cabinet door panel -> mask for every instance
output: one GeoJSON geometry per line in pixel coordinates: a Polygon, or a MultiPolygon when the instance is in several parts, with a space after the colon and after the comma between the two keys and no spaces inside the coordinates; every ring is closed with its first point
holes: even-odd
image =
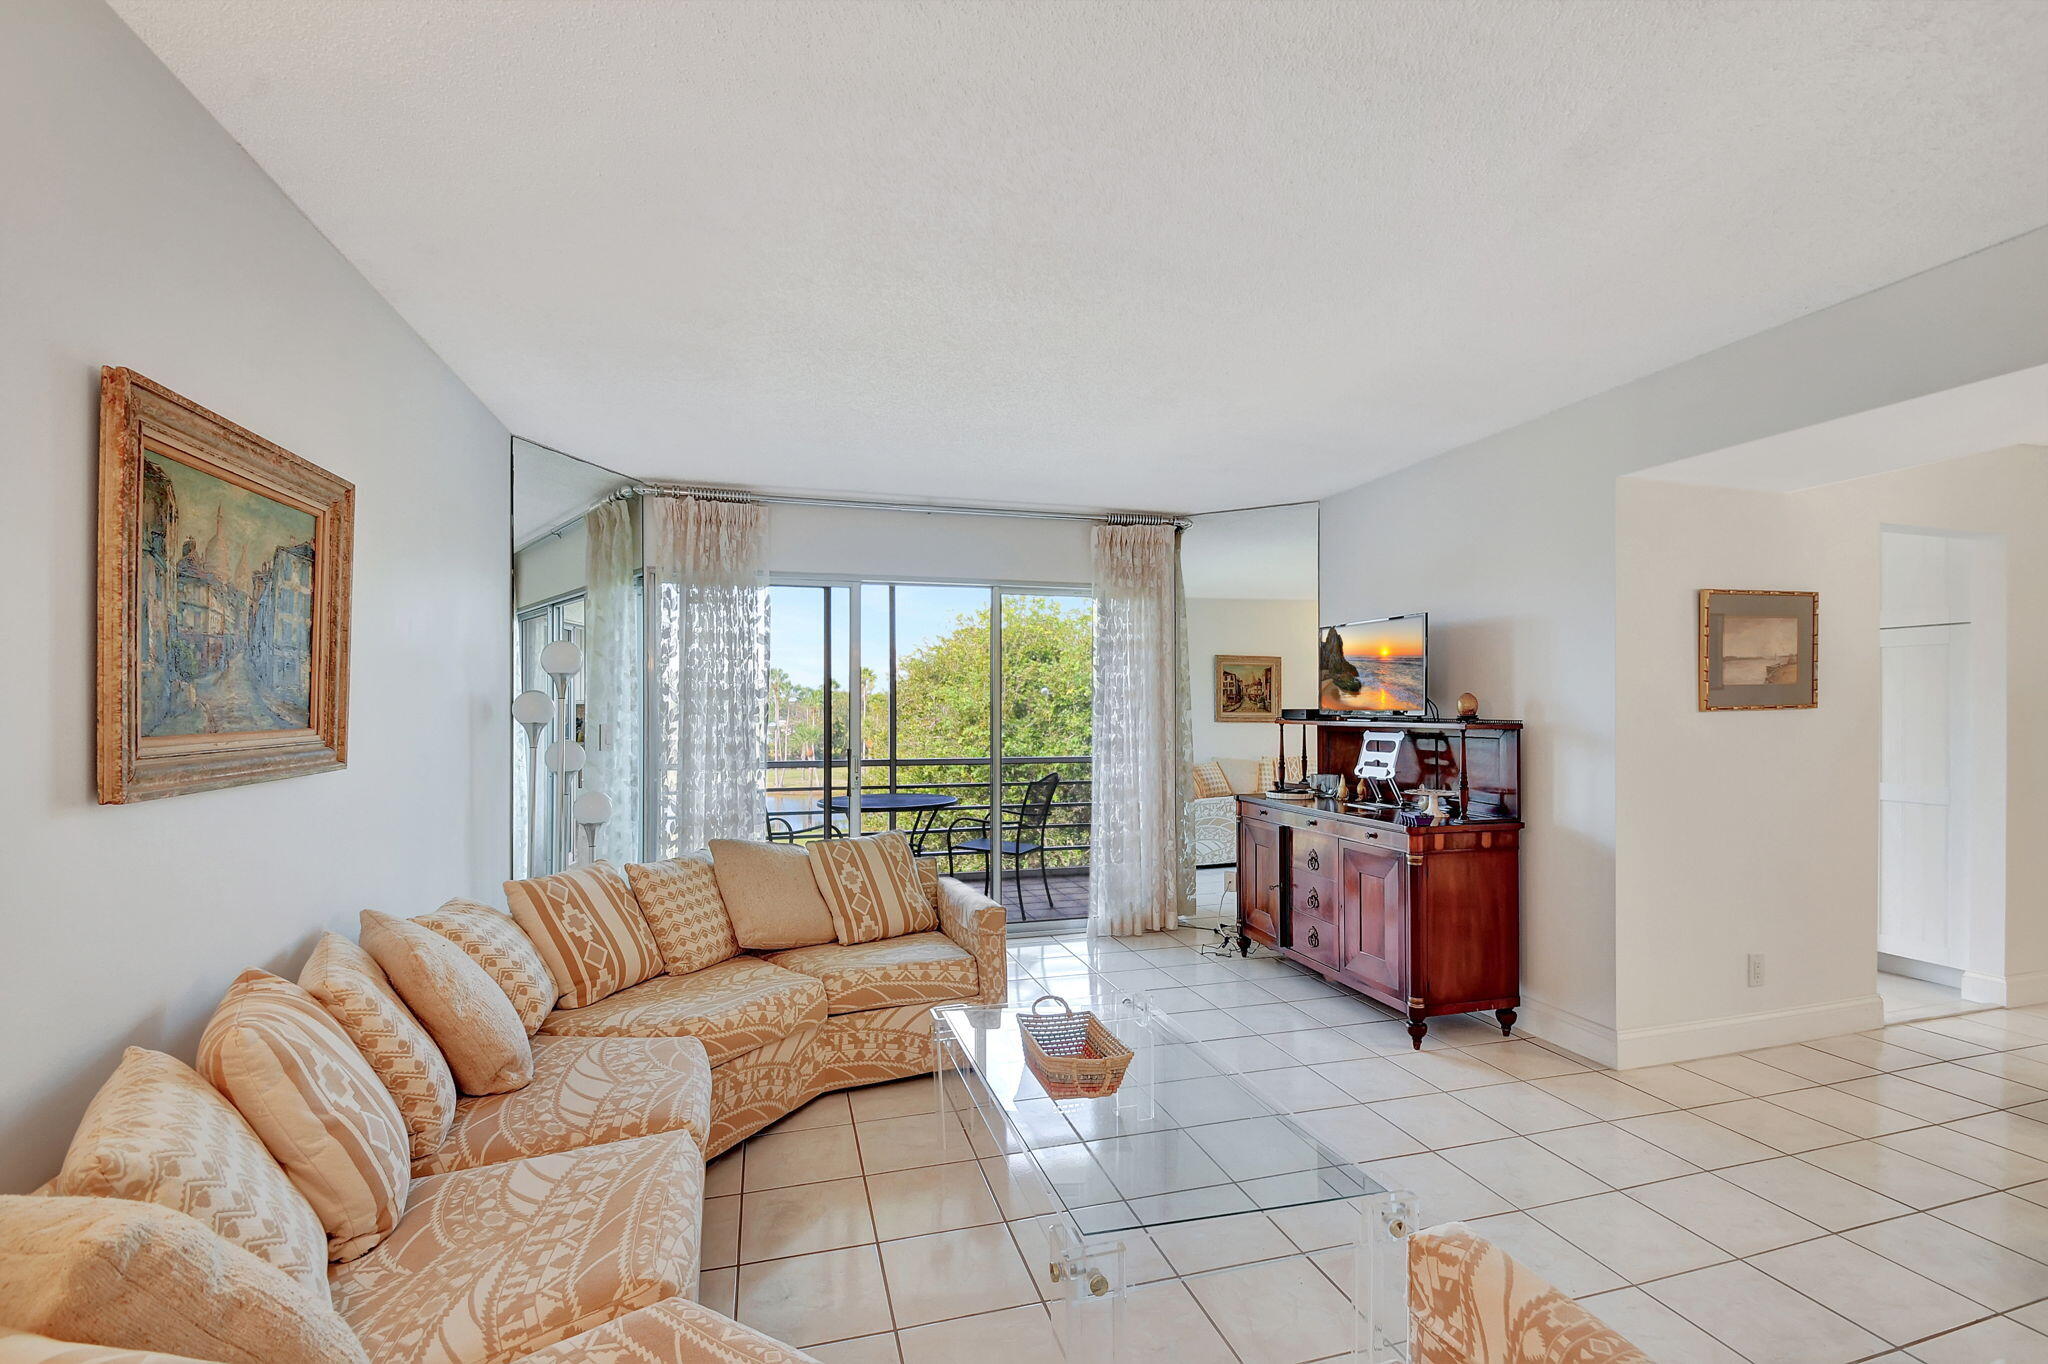
{"type": "Polygon", "coordinates": [[[1341,854],[1341,882],[1339,888],[1339,924],[1343,970],[1379,990],[1405,997],[1408,993],[1407,977],[1408,937],[1408,905],[1405,855],[1346,843],[1341,854]]]}
{"type": "Polygon", "coordinates": [[[1270,825],[1249,820],[1239,820],[1238,892],[1240,911],[1244,921],[1250,928],[1270,939],[1278,938],[1278,903],[1281,874],[1279,830],[1270,825]]]}

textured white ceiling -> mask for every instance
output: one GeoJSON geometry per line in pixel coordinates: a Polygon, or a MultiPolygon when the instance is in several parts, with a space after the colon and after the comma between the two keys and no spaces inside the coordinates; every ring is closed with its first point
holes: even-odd
{"type": "Polygon", "coordinates": [[[1387,0],[1173,3],[569,3],[564,0],[114,0],[114,7],[515,432],[635,475],[909,497],[1188,510],[1263,503],[1339,489],[2048,222],[2048,6],[2033,0],[1655,0],[1387,0]]]}

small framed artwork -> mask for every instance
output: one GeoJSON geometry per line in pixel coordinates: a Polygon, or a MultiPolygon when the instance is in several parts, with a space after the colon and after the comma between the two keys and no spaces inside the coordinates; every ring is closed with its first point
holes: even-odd
{"type": "Polygon", "coordinates": [[[1219,722],[1273,722],[1278,720],[1281,701],[1281,659],[1276,656],[1217,655],[1214,661],[1215,720],[1219,722]]]}
{"type": "Polygon", "coordinates": [[[1811,708],[1817,706],[1818,596],[1817,592],[1704,589],[1699,592],[1698,701],[1700,711],[1811,708]]]}
{"type": "Polygon", "coordinates": [[[99,471],[97,633],[97,769],[99,803],[117,804],[337,769],[346,766],[349,634],[354,492],[353,485],[129,370],[102,370],[99,471]]]}

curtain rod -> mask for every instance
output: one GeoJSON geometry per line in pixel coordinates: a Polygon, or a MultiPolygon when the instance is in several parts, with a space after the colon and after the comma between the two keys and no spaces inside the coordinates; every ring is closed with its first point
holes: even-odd
{"type": "Polygon", "coordinates": [[[906,503],[807,496],[751,493],[743,490],[658,484],[628,484],[598,499],[573,516],[531,540],[529,544],[548,538],[581,521],[590,511],[609,502],[649,496],[700,498],[706,500],[914,514],[958,515],[1077,521],[1096,523],[1171,525],[1184,531],[1192,523],[1184,517],[1149,513],[1088,513],[937,504],[906,503]]]}

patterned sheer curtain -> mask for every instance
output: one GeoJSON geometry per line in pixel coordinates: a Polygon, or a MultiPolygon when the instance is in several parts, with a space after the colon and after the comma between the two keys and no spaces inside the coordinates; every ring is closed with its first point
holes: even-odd
{"type": "Polygon", "coordinates": [[[598,831],[592,855],[618,865],[642,860],[641,777],[642,753],[641,616],[638,580],[641,566],[635,502],[621,500],[604,503],[586,515],[585,692],[585,787],[611,797],[614,814],[598,831]]]}
{"type": "Polygon", "coordinates": [[[1168,928],[1194,904],[1193,843],[1187,835],[1187,785],[1192,753],[1179,531],[1171,525],[1100,525],[1094,529],[1095,631],[1093,726],[1093,849],[1091,857],[1089,934],[1125,935],[1168,928]]]}
{"type": "Polygon", "coordinates": [[[765,832],[763,779],[767,688],[767,604],[763,510],[758,504],[667,496],[646,499],[647,591],[655,593],[656,665],[654,820],[654,857],[665,858],[700,848],[711,838],[762,838],[765,832]]]}

